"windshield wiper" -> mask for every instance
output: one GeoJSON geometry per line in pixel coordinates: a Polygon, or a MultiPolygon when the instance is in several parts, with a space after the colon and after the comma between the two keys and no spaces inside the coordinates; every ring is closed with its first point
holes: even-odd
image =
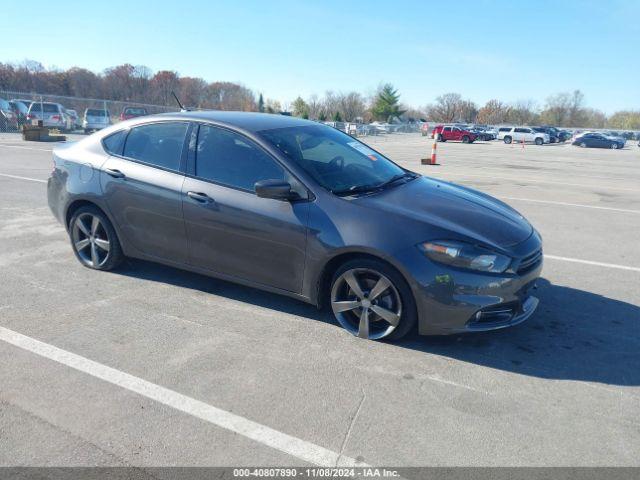
{"type": "Polygon", "coordinates": [[[404,172],[401,174],[399,174],[392,177],[388,180],[378,185],[379,186],[377,187],[382,189],[387,187],[391,185],[397,181],[403,179],[415,179],[419,175],[411,172],[404,172]]]}
{"type": "Polygon", "coordinates": [[[414,179],[419,175],[411,172],[406,172],[393,176],[388,180],[378,184],[363,185],[355,186],[346,189],[336,190],[332,190],[332,193],[339,196],[344,196],[361,193],[368,193],[384,189],[393,184],[399,180],[407,178],[414,179]]]}
{"type": "Polygon", "coordinates": [[[338,196],[345,196],[354,194],[370,192],[375,191],[379,189],[378,183],[373,185],[365,185],[353,186],[349,188],[345,189],[331,190],[332,193],[338,196]]]}

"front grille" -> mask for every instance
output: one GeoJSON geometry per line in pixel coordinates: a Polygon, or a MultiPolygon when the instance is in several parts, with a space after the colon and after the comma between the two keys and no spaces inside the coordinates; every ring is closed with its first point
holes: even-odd
{"type": "Polygon", "coordinates": [[[543,256],[542,250],[540,249],[525,257],[521,260],[517,270],[517,274],[523,274],[528,272],[532,270],[538,266],[542,260],[543,256]]]}

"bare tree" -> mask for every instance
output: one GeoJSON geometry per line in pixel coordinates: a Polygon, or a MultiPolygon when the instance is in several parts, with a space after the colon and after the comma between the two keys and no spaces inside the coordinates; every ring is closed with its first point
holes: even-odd
{"type": "Polygon", "coordinates": [[[165,105],[174,104],[174,100],[171,92],[177,91],[179,84],[179,78],[177,73],[173,71],[168,71],[164,70],[156,73],[150,81],[150,86],[154,103],[165,105]]]}
{"type": "Polygon", "coordinates": [[[448,93],[437,97],[435,103],[427,107],[427,113],[430,119],[435,121],[448,123],[456,120],[456,116],[459,111],[461,102],[463,101],[461,95],[457,93],[448,93]]]}
{"type": "Polygon", "coordinates": [[[256,104],[255,97],[252,91],[241,85],[230,82],[215,82],[208,85],[207,107],[223,110],[252,111],[256,111],[256,104]]]}
{"type": "Polygon", "coordinates": [[[344,120],[350,122],[362,117],[366,109],[366,106],[362,95],[354,91],[346,93],[342,93],[338,95],[338,100],[339,110],[343,119],[344,120]]]}
{"type": "Polygon", "coordinates": [[[314,120],[318,119],[320,115],[323,110],[323,103],[316,94],[312,94],[306,102],[308,108],[309,118],[314,119],[314,120]]]}
{"type": "Polygon", "coordinates": [[[530,125],[538,123],[540,119],[534,100],[519,100],[509,107],[507,118],[507,122],[518,125],[530,125]]]}
{"type": "Polygon", "coordinates": [[[478,111],[477,118],[477,122],[483,124],[498,124],[506,122],[509,114],[509,107],[498,99],[491,99],[478,111]]]}

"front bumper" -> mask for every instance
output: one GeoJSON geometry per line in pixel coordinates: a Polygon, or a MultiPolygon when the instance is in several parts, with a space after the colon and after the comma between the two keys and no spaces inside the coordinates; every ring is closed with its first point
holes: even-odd
{"type": "MultiPolygon", "coordinates": [[[[488,274],[457,269],[431,262],[416,247],[403,252],[399,259],[409,271],[409,280],[414,296],[418,312],[419,333],[423,335],[441,335],[492,330],[509,327],[524,322],[534,314],[539,302],[531,293],[535,286],[543,267],[542,257],[535,263],[518,273],[488,274]]],[[[540,239],[535,232],[528,239],[512,248],[514,259],[524,259],[542,248],[540,239]]]]}

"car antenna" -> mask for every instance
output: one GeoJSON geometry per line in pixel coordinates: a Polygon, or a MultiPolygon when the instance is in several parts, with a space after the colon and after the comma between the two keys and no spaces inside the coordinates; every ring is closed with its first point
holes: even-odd
{"type": "Polygon", "coordinates": [[[184,107],[174,92],[175,91],[171,91],[172,96],[173,96],[176,101],[182,112],[185,112],[190,111],[184,107]]]}

